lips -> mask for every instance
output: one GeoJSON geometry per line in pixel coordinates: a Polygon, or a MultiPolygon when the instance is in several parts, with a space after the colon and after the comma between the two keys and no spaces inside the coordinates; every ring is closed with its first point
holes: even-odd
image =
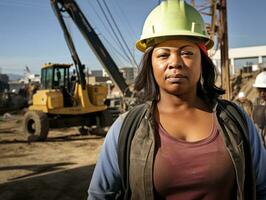
{"type": "Polygon", "coordinates": [[[186,78],[186,76],[181,74],[169,74],[171,75],[167,75],[166,78],[186,78]]]}
{"type": "Polygon", "coordinates": [[[170,82],[173,83],[179,83],[187,79],[187,76],[186,76],[182,74],[169,74],[171,75],[167,75],[165,79],[170,82]]]}

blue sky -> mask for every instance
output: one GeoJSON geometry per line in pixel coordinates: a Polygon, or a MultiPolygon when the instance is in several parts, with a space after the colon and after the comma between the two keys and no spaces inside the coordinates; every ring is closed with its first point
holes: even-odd
{"type": "MultiPolygon", "coordinates": [[[[3,73],[11,73],[22,74],[26,64],[33,73],[40,73],[41,65],[48,62],[65,63],[72,63],[71,57],[58,22],[51,8],[49,0],[0,0],[0,68],[3,73]]],[[[229,47],[237,47],[261,45],[266,45],[266,26],[265,24],[266,14],[265,10],[266,6],[266,0],[228,0],[228,15],[229,47]]],[[[138,62],[141,55],[135,48],[134,44],[141,34],[142,26],[146,16],[154,6],[158,4],[159,0],[105,0],[114,17],[129,47],[135,56],[138,62]]],[[[119,67],[129,66],[128,62],[119,55],[115,49],[119,49],[118,45],[114,42],[114,38],[111,34],[110,28],[106,29],[107,24],[101,12],[96,0],[76,0],[91,24],[97,32],[113,58],[119,67]]],[[[101,69],[101,66],[73,23],[69,20],[66,20],[82,62],[90,69],[101,69]]],[[[204,0],[197,0],[198,4],[204,0]]]]}

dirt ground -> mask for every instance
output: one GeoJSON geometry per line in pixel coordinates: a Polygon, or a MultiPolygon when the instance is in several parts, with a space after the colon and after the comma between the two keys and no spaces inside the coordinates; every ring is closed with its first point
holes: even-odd
{"type": "Polygon", "coordinates": [[[104,138],[103,136],[89,135],[81,136],[76,127],[72,128],[52,130],[49,133],[47,141],[43,142],[39,142],[29,143],[26,136],[23,132],[21,127],[23,116],[22,114],[12,114],[10,115],[0,116],[0,200],[66,200],[87,199],[87,191],[92,173],[104,138]]]}

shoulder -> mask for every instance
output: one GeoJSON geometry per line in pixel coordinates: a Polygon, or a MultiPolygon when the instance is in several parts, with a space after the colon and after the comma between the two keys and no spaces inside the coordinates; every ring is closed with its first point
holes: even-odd
{"type": "Polygon", "coordinates": [[[109,130],[106,136],[105,141],[108,140],[106,141],[112,140],[117,141],[118,139],[119,133],[121,129],[121,127],[125,118],[128,113],[127,111],[126,113],[124,113],[117,118],[112,125],[109,130]]]}
{"type": "Polygon", "coordinates": [[[239,114],[243,113],[243,111],[241,105],[239,101],[236,101],[236,102],[223,99],[218,99],[217,104],[217,109],[223,111],[230,111],[228,112],[234,111],[234,112],[230,114],[234,114],[235,112],[239,114]]]}
{"type": "Polygon", "coordinates": [[[218,100],[218,103],[216,111],[218,111],[218,117],[219,117],[226,121],[230,121],[237,126],[239,130],[247,137],[249,131],[248,130],[248,126],[252,126],[252,124],[248,116],[242,107],[234,102],[226,100],[218,100]]]}
{"type": "Polygon", "coordinates": [[[127,118],[131,117],[134,122],[135,118],[135,117],[141,114],[141,111],[144,111],[145,104],[141,104],[134,107],[130,110],[120,115],[115,121],[110,128],[108,132],[107,136],[110,135],[115,135],[118,139],[119,133],[123,124],[126,120],[128,120],[127,118]]]}

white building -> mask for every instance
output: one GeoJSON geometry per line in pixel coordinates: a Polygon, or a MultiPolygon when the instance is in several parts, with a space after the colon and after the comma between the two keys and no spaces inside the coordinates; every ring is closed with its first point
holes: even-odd
{"type": "Polygon", "coordinates": [[[123,76],[128,83],[133,83],[135,78],[136,78],[136,77],[138,70],[137,68],[131,67],[125,67],[118,69],[122,72],[123,76]]]}
{"type": "MultiPolygon", "coordinates": [[[[253,47],[249,47],[233,48],[229,49],[230,69],[231,74],[233,74],[237,72],[237,71],[245,66],[252,66],[252,70],[254,71],[258,69],[260,67],[258,66],[265,67],[266,67],[266,46],[251,46],[253,47]]],[[[213,61],[220,71],[220,50],[218,50],[213,57],[212,56],[213,61]]]]}

